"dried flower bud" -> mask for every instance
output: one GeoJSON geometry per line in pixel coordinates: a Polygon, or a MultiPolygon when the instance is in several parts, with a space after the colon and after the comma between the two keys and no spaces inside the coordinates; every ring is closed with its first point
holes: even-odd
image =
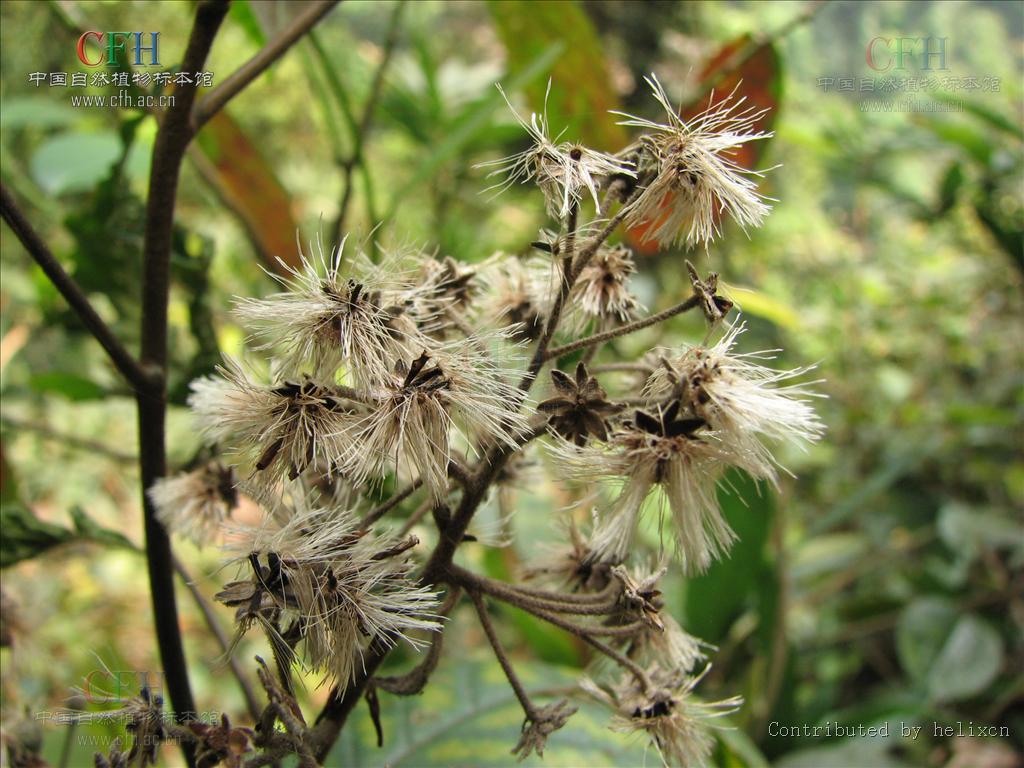
{"type": "Polygon", "coordinates": [[[629,280],[636,270],[631,251],[623,245],[602,246],[581,271],[572,293],[573,305],[579,308],[582,321],[592,320],[628,322],[640,305],[629,290],[629,280]]]}
{"type": "Polygon", "coordinates": [[[625,481],[608,511],[603,516],[591,539],[592,561],[613,565],[625,562],[632,550],[637,523],[644,501],[655,486],[661,489],[671,511],[678,553],[687,571],[704,570],[714,557],[728,548],[734,536],[721,514],[715,494],[716,484],[724,468],[726,455],[710,436],[702,432],[704,420],[679,415],[679,406],[676,402],[654,414],[639,411],[611,436],[606,446],[601,448],[590,445],[580,448],[566,444],[554,450],[554,454],[571,475],[585,480],[603,480],[613,477],[623,477],[625,481]]]}
{"type": "Polygon", "coordinates": [[[262,299],[240,299],[234,311],[239,318],[254,325],[264,342],[258,349],[271,350],[280,349],[285,369],[290,371],[311,370],[314,376],[330,381],[343,363],[357,382],[371,387],[379,375],[385,374],[394,358],[421,344],[420,326],[428,326],[432,316],[420,312],[436,311],[437,301],[431,304],[417,303],[418,290],[414,272],[407,268],[401,255],[389,255],[377,266],[360,252],[344,259],[345,241],[328,258],[318,243],[319,258],[315,260],[300,253],[301,266],[297,269],[281,263],[291,277],[277,279],[286,290],[262,299]]]}
{"type": "Polygon", "coordinates": [[[579,709],[564,699],[546,706],[538,708],[534,714],[534,718],[527,718],[523,725],[522,732],[518,743],[512,751],[521,762],[533,752],[542,757],[548,736],[563,727],[571,715],[579,709]]]}
{"type": "Polygon", "coordinates": [[[683,405],[715,431],[719,443],[730,456],[730,461],[758,477],[775,482],[778,463],[765,441],[780,441],[801,445],[818,440],[825,429],[806,398],[817,396],[804,385],[784,383],[807,373],[811,368],[776,370],[762,365],[758,361],[774,359],[770,351],[736,354],[732,352],[738,337],[746,326],[737,322],[712,348],[691,347],[663,356],[664,364],[652,374],[645,387],[645,393],[652,397],[677,394],[683,405]]]}
{"type": "Polygon", "coordinates": [[[238,503],[234,469],[212,460],[197,469],[157,480],[147,492],[156,509],[157,517],[168,530],[184,536],[201,546],[216,540],[221,527],[238,503]]]}
{"type": "Polygon", "coordinates": [[[491,338],[484,336],[434,345],[429,352],[425,349],[415,359],[398,361],[392,373],[385,381],[378,403],[352,434],[357,447],[355,476],[361,479],[382,476],[389,464],[420,478],[438,499],[444,496],[448,485],[448,467],[452,457],[452,433],[460,434],[467,444],[493,440],[514,447],[518,436],[528,428],[525,417],[508,406],[517,401],[517,390],[510,382],[515,372],[498,366],[488,349],[491,340],[506,339],[500,334],[492,334],[491,338]]]}
{"type": "Polygon", "coordinates": [[[585,364],[581,361],[577,366],[574,379],[556,368],[550,371],[557,395],[538,404],[537,410],[548,416],[550,426],[556,433],[580,446],[584,445],[590,436],[603,441],[608,439],[609,427],[608,418],[622,411],[622,406],[609,402],[606,393],[596,378],[590,375],[585,364]]]}
{"type": "Polygon", "coordinates": [[[237,530],[233,546],[242,553],[235,561],[250,571],[247,578],[227,584],[215,599],[237,610],[238,638],[254,624],[260,624],[285,652],[301,639],[307,664],[343,689],[351,680],[367,644],[375,640],[392,646],[401,638],[417,649],[422,643],[407,633],[417,630],[431,631],[440,628],[429,611],[437,604],[435,594],[410,580],[407,552],[416,542],[415,538],[400,542],[359,530],[358,517],[351,512],[312,506],[303,494],[281,498],[262,528],[237,530]]]}

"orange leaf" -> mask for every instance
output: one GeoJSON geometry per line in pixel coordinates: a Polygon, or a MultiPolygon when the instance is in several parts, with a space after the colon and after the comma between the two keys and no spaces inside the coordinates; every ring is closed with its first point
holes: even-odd
{"type": "Polygon", "coordinates": [[[255,144],[227,112],[221,111],[204,126],[196,140],[198,150],[192,157],[205,177],[213,183],[218,193],[229,207],[238,215],[261,259],[269,269],[280,272],[281,268],[274,258],[279,256],[287,265],[296,266],[299,260],[295,245],[297,226],[291,210],[291,202],[286,190],[255,144]]]}

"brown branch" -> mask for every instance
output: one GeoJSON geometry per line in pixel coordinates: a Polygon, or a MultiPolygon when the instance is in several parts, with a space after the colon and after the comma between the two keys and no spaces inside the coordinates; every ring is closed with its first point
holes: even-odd
{"type": "MultiPolygon", "coordinates": [[[[405,6],[404,0],[399,0],[393,9],[381,59],[376,69],[367,100],[360,122],[353,138],[352,152],[342,166],[344,177],[344,187],[338,215],[333,228],[337,242],[344,238],[344,225],[353,189],[353,174],[356,167],[364,164],[364,150],[366,141],[383,87],[385,75],[397,43],[400,19],[405,6]]],[[[377,222],[370,222],[372,228],[377,222]]]]}
{"type": "Polygon", "coordinates": [[[65,299],[87,329],[102,346],[118,371],[137,392],[147,392],[158,386],[159,379],[149,374],[130,352],[125,348],[94,309],[88,299],[77,284],[63,268],[20,210],[5,184],[0,184],[0,214],[30,255],[65,299]]]}
{"type": "Polygon", "coordinates": [[[398,505],[410,496],[421,487],[423,482],[421,478],[418,478],[403,489],[392,496],[386,501],[376,507],[364,516],[360,523],[360,528],[366,530],[389,511],[398,505]]]}
{"type": "MultiPolygon", "coordinates": [[[[177,719],[182,722],[194,716],[195,711],[177,614],[172,556],[168,535],[156,517],[156,511],[146,492],[166,471],[165,416],[170,251],[172,243],[177,188],[184,154],[194,134],[190,126],[190,114],[196,95],[195,83],[178,87],[175,104],[164,115],[155,138],[147,198],[143,255],[141,346],[141,364],[159,373],[159,384],[137,396],[139,427],[140,467],[147,561],[156,631],[166,684],[177,719]]],[[[194,23],[181,66],[182,71],[202,71],[215,37],[228,10],[228,2],[207,0],[198,4],[194,23]]],[[[193,748],[182,744],[189,766],[194,764],[193,748]]]]}
{"type": "Polygon", "coordinates": [[[34,423],[14,418],[5,414],[0,417],[0,423],[16,430],[22,430],[35,433],[42,438],[59,444],[67,448],[73,448],[108,457],[121,462],[133,463],[139,459],[136,455],[120,451],[101,442],[58,431],[43,423],[34,423]]]}
{"type": "Polygon", "coordinates": [[[700,296],[692,296],[681,303],[653,315],[604,332],[593,335],[550,350],[546,353],[545,360],[557,358],[578,350],[649,327],[700,305],[700,296]]]}
{"type": "Polygon", "coordinates": [[[191,129],[194,134],[234,97],[249,85],[295,44],[301,37],[318,23],[340,0],[322,0],[312,4],[293,20],[291,24],[267,44],[248,61],[200,100],[191,111],[191,129]]]}
{"type": "Polygon", "coordinates": [[[526,609],[581,615],[606,616],[617,608],[618,600],[615,594],[605,594],[597,601],[588,600],[580,601],[571,595],[560,595],[552,592],[549,596],[539,596],[525,593],[512,585],[473,573],[459,566],[452,564],[448,569],[448,576],[451,581],[470,590],[480,591],[514,606],[526,609]]]}
{"type": "Polygon", "coordinates": [[[531,721],[538,721],[538,712],[526,692],[503,648],[488,614],[486,607],[479,591],[470,589],[469,593],[477,613],[482,628],[491,646],[495,656],[502,668],[508,681],[521,705],[527,719],[531,721]]]}
{"type": "Polygon", "coordinates": [[[250,715],[256,723],[260,719],[262,708],[256,696],[255,691],[244,670],[234,655],[230,653],[231,644],[218,619],[214,610],[197,586],[184,566],[178,559],[173,558],[174,566],[179,576],[190,592],[196,604],[199,608],[208,627],[214,635],[218,642],[230,668],[241,688],[250,715]]]}

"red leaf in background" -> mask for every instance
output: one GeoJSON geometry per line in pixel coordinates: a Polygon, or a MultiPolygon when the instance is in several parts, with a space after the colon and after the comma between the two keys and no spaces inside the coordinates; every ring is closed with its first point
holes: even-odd
{"type": "Polygon", "coordinates": [[[192,156],[193,161],[204,166],[200,169],[226,203],[239,217],[265,266],[272,271],[281,272],[275,257],[279,257],[287,264],[297,267],[299,260],[295,245],[297,225],[291,211],[291,202],[286,190],[257,146],[229,114],[223,110],[208,122],[200,132],[196,142],[198,149],[192,156]]]}
{"type": "MultiPolygon", "coordinates": [[[[746,98],[744,106],[769,110],[752,125],[753,132],[771,131],[777,114],[781,91],[781,62],[773,41],[756,43],[750,34],[746,34],[726,44],[705,64],[700,73],[703,95],[680,109],[680,116],[685,120],[692,118],[729,97],[735,91],[735,99],[746,98]]],[[[752,169],[757,168],[767,144],[765,140],[746,143],[731,153],[731,159],[744,168],[752,169]]],[[[656,241],[644,239],[647,232],[658,225],[655,219],[629,229],[628,234],[631,246],[638,254],[654,254],[660,249],[656,241]]]]}

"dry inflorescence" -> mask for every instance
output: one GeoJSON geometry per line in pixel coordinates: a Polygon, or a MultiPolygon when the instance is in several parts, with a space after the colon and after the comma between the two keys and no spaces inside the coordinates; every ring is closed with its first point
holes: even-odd
{"type": "MultiPolygon", "coordinates": [[[[657,583],[670,565],[671,551],[654,567],[636,537],[642,517],[657,514],[684,572],[695,574],[726,553],[735,537],[718,505],[717,484],[731,467],[773,484],[781,467],[772,450],[777,442],[812,443],[823,433],[801,379],[807,371],[768,368],[769,352],[737,352],[743,329],[713,274],[703,277],[687,262],[693,293],[671,308],[648,316],[629,288],[636,268],[629,248],[606,242],[620,225],[638,228],[660,243],[708,244],[728,217],[743,227],[758,226],[770,209],[753,173],[730,159],[737,146],[769,135],[754,131],[759,114],[731,96],[684,121],[654,76],[648,81],[665,114],[664,123],[624,116],[642,135],[621,153],[611,156],[552,136],[546,115],[516,116],[530,140],[529,149],[489,164],[501,190],[528,181],[538,186],[561,231],[541,233],[524,256],[497,254],[474,265],[419,252],[393,252],[376,262],[346,242],[329,251],[315,243],[271,296],[238,300],[236,317],[252,331],[256,351],[270,362],[227,360],[215,376],[194,382],[190,406],[215,458],[150,490],[165,526],[201,541],[224,538],[240,573],[216,597],[235,611],[237,638],[257,627],[270,638],[281,683],[264,680],[288,736],[302,761],[320,753],[352,708],[342,705],[368,690],[376,702],[375,665],[398,642],[431,649],[425,662],[405,678],[380,678],[379,689],[398,694],[421,691],[440,655],[444,618],[461,593],[468,596],[526,715],[516,754],[542,753],[546,741],[576,710],[566,701],[536,706],[519,680],[489,619],[489,601],[511,604],[577,636],[602,658],[583,688],[612,709],[614,729],[646,733],[665,764],[702,765],[712,748],[707,727],[740,702],[699,703],[692,692],[707,668],[704,646],[666,613],[657,583]],[[496,581],[451,563],[489,491],[514,483],[541,441],[543,458],[566,483],[581,481],[606,491],[586,497],[593,523],[568,522],[568,544],[528,570],[546,586],[496,581]],[[711,325],[712,344],[652,350],[634,363],[612,365],[641,374],[631,392],[616,396],[592,360],[603,343],[698,307],[711,325]],[[315,729],[286,713],[296,664],[334,687],[315,729]],[[263,509],[263,523],[245,528],[229,518],[241,492],[263,509]],[[538,399],[530,395],[544,368],[578,351],[584,359],[550,370],[551,390],[538,399]],[[417,524],[438,542],[421,570],[419,539],[405,536],[417,524]],[[398,536],[385,529],[382,519],[402,508],[413,516],[398,536]],[[581,215],[592,202],[594,219],[581,215]]],[[[238,736],[225,723],[208,747],[216,751],[238,736]]]]}

